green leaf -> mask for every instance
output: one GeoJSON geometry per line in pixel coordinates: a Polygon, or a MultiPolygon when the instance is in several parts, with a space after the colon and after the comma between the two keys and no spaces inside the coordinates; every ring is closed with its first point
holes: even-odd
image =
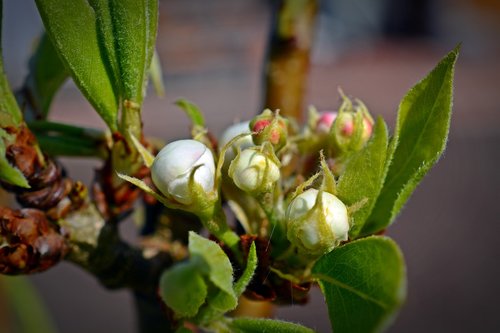
{"type": "Polygon", "coordinates": [[[100,145],[87,139],[74,136],[58,135],[55,136],[43,134],[36,135],[39,144],[45,154],[51,156],[84,157],[96,157],[104,160],[108,155],[107,151],[100,145]]]}
{"type": "Polygon", "coordinates": [[[40,146],[45,153],[52,156],[83,156],[96,157],[104,159],[108,156],[107,143],[107,138],[104,132],[98,129],[81,127],[68,124],[53,122],[43,120],[39,121],[28,122],[28,126],[35,135],[40,146]]]}
{"type": "Polygon", "coordinates": [[[132,135],[130,136],[135,147],[139,153],[140,154],[145,166],[149,168],[151,167],[154,161],[155,157],[148,151],[146,147],[143,146],[140,142],[135,136],[132,135]]]}
{"type": "Polygon", "coordinates": [[[110,0],[88,0],[88,2],[94,11],[96,20],[96,28],[98,41],[102,56],[104,61],[116,95],[120,100],[122,96],[120,74],[115,43],[113,21],[110,7],[111,5],[110,0]]]}
{"type": "Polygon", "coordinates": [[[234,289],[235,295],[239,297],[245,290],[248,285],[251,281],[258,264],[258,258],[257,256],[255,242],[253,242],[250,248],[249,252],[246,266],[244,271],[242,275],[234,285],[234,289]]]}
{"type": "Polygon", "coordinates": [[[62,62],[79,88],[103,119],[112,132],[117,130],[118,96],[113,81],[113,77],[109,74],[110,68],[103,56],[97,36],[96,17],[93,9],[86,0],[74,0],[70,1],[58,0],[35,0],[48,35],[57,51],[62,62]]]}
{"type": "Polygon", "coordinates": [[[161,194],[156,192],[147,184],[143,180],[133,177],[117,172],[116,171],[116,175],[120,178],[136,186],[146,193],[152,196],[164,205],[169,208],[174,209],[178,209],[183,210],[184,206],[173,202],[168,199],[161,194]]]}
{"type": "Polygon", "coordinates": [[[191,260],[196,261],[204,274],[208,276],[209,280],[217,287],[226,293],[236,298],[233,289],[233,270],[230,262],[227,256],[218,244],[199,235],[191,231],[189,234],[189,251],[191,255],[191,260]]]}
{"type": "Polygon", "coordinates": [[[28,126],[30,130],[36,134],[43,133],[55,133],[65,135],[77,136],[84,139],[95,142],[102,142],[108,139],[104,131],[98,129],[86,127],[82,127],[70,124],[49,121],[43,120],[38,120],[36,121],[28,122],[28,126]]]}
{"type": "MultiPolygon", "coordinates": [[[[14,126],[16,127],[20,125],[23,119],[22,115],[11,89],[6,76],[3,63],[3,56],[0,54],[0,128],[4,128],[8,126],[14,126]]],[[[3,1],[0,1],[0,53],[2,49],[1,43],[3,8],[3,1]]]]}
{"type": "Polygon", "coordinates": [[[337,333],[359,333],[380,332],[390,324],[405,298],[406,290],[406,276],[404,260],[398,247],[390,238],[373,236],[351,242],[334,250],[320,258],[313,268],[312,272],[313,276],[318,279],[326,300],[333,331],[337,333]]]}
{"type": "Polygon", "coordinates": [[[154,45],[156,38],[158,11],[158,4],[157,0],[111,0],[112,14],[114,26],[120,28],[114,30],[118,59],[123,87],[124,98],[132,101],[140,105],[144,96],[144,89],[154,50],[154,45]]]}
{"type": "Polygon", "coordinates": [[[4,156],[0,156],[0,179],[4,181],[13,185],[25,188],[30,188],[28,182],[20,170],[10,165],[4,156]]]}
{"type": "Polygon", "coordinates": [[[146,193],[154,197],[159,201],[165,204],[166,200],[162,195],[156,192],[147,184],[142,180],[137,178],[133,177],[117,172],[117,176],[122,179],[136,186],[146,193]]]}
{"type": "Polygon", "coordinates": [[[258,318],[242,318],[236,318],[228,322],[228,326],[231,328],[231,332],[238,333],[256,333],[269,332],[292,333],[315,333],[312,329],[294,323],[277,320],[266,319],[258,318]]]}
{"type": "Polygon", "coordinates": [[[142,104],[147,76],[154,50],[158,18],[158,0],[90,0],[89,2],[96,12],[100,42],[105,51],[111,72],[123,98],[140,106],[142,104]]]}
{"type": "Polygon", "coordinates": [[[230,295],[219,289],[211,288],[208,294],[206,305],[201,308],[197,316],[192,320],[199,325],[204,326],[208,325],[215,320],[223,316],[223,314],[227,312],[236,308],[237,304],[237,299],[233,296],[230,295]]]}
{"type": "Polygon", "coordinates": [[[155,91],[158,97],[165,97],[165,87],[163,77],[163,73],[161,64],[159,56],[156,50],[155,51],[152,58],[151,65],[149,70],[149,74],[155,91]]]}
{"type": "Polygon", "coordinates": [[[20,170],[13,166],[9,163],[6,157],[6,149],[4,139],[8,135],[5,131],[0,128],[0,179],[10,184],[21,187],[26,188],[31,188],[27,180],[24,176],[20,170]]]}
{"type": "Polygon", "coordinates": [[[26,277],[14,277],[0,276],[0,288],[2,289],[2,293],[6,296],[8,304],[15,314],[18,320],[17,321],[19,332],[28,332],[51,333],[56,332],[54,325],[50,318],[49,314],[39,297],[36,290],[26,277]]]}
{"type": "Polygon", "coordinates": [[[252,243],[249,253],[246,267],[242,275],[234,285],[233,287],[235,296],[228,294],[221,290],[217,290],[210,295],[208,297],[207,305],[202,308],[195,320],[195,322],[200,324],[205,325],[223,316],[227,312],[235,309],[237,305],[237,298],[244,292],[246,287],[251,280],[257,266],[257,257],[255,243],[252,243]]]}
{"type": "Polygon", "coordinates": [[[349,160],[346,165],[345,170],[339,180],[337,188],[338,197],[347,205],[353,205],[364,200],[367,200],[365,204],[351,215],[353,222],[349,234],[351,239],[356,238],[361,230],[373,207],[381,189],[385,175],[385,167],[388,139],[388,132],[387,127],[382,118],[378,118],[374,128],[374,134],[372,138],[362,150],[354,154],[349,160]]]}
{"type": "Polygon", "coordinates": [[[181,317],[190,317],[196,315],[200,307],[205,301],[207,294],[207,287],[204,280],[197,267],[190,262],[187,262],[178,264],[167,270],[163,273],[160,279],[160,295],[163,301],[181,317]]]}
{"type": "Polygon", "coordinates": [[[205,121],[203,115],[196,104],[190,102],[184,99],[179,99],[174,103],[178,106],[184,111],[191,121],[195,126],[205,127],[205,121]]]}
{"type": "Polygon", "coordinates": [[[425,79],[420,82],[409,91],[400,104],[395,134],[390,145],[392,155],[387,158],[391,161],[382,190],[368,221],[361,233],[365,235],[377,232],[384,229],[395,219],[405,203],[423,177],[438,160],[445,148],[449,130],[451,114],[454,69],[459,49],[459,46],[444,58],[425,79]]]}
{"type": "Polygon", "coordinates": [[[29,62],[29,73],[24,85],[30,92],[31,101],[37,109],[41,111],[43,118],[47,117],[52,100],[56,93],[62,85],[69,75],[66,69],[60,59],[52,43],[47,35],[43,33],[37,47],[29,62]]]}

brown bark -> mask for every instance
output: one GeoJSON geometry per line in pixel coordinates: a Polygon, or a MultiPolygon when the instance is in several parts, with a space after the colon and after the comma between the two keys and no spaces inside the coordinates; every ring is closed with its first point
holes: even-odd
{"type": "Polygon", "coordinates": [[[315,25],[315,21],[318,4],[316,0],[276,0],[267,58],[264,70],[265,86],[264,108],[279,109],[281,114],[288,117],[292,117],[299,121],[302,119],[303,109],[303,102],[310,60],[310,54],[315,25]]]}

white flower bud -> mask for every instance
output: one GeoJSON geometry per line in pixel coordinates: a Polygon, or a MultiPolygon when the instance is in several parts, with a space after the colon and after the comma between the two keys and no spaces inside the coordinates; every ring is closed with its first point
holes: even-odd
{"type": "Polygon", "coordinates": [[[206,194],[214,190],[215,165],[212,153],[203,143],[195,140],[179,140],[166,145],[157,155],[151,167],[151,173],[153,182],[158,189],[166,196],[188,206],[193,202],[193,188],[190,188],[189,183],[190,176],[194,169],[194,183],[198,184],[206,194]]]}
{"type": "MultiPolygon", "coordinates": [[[[230,126],[225,130],[219,140],[219,152],[230,141],[237,136],[244,133],[250,133],[249,125],[249,121],[237,123],[230,126]]],[[[250,134],[239,139],[230,146],[227,150],[225,154],[224,166],[227,168],[230,162],[234,159],[238,152],[238,148],[242,150],[254,146],[253,140],[251,134],[250,134]]]]}
{"type": "Polygon", "coordinates": [[[290,204],[286,213],[287,227],[287,237],[291,243],[298,247],[304,253],[313,256],[319,256],[330,251],[341,242],[348,239],[349,223],[347,209],[345,205],[333,194],[326,192],[322,192],[321,205],[316,203],[319,191],[315,189],[310,189],[297,196],[290,204]]]}
{"type": "Polygon", "coordinates": [[[280,171],[278,166],[272,159],[257,149],[249,148],[240,152],[236,158],[232,162],[229,169],[229,175],[237,187],[246,192],[251,193],[261,193],[270,190],[271,186],[280,178],[280,171]]]}

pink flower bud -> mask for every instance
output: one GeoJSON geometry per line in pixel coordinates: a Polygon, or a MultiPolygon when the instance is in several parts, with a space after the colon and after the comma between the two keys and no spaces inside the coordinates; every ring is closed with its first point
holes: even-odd
{"type": "Polygon", "coordinates": [[[326,134],[329,132],[332,125],[337,116],[337,112],[331,111],[325,111],[320,113],[319,118],[316,125],[316,130],[318,134],[326,134]]]}
{"type": "Polygon", "coordinates": [[[261,146],[264,142],[268,141],[274,146],[275,150],[281,149],[286,143],[288,131],[285,118],[281,117],[276,113],[266,109],[264,112],[254,118],[250,123],[250,127],[254,134],[252,135],[254,143],[261,146]]]}

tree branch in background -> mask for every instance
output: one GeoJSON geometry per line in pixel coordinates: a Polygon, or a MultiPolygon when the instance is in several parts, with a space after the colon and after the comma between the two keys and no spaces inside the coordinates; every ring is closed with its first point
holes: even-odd
{"type": "Polygon", "coordinates": [[[279,109],[283,115],[301,120],[303,111],[303,101],[310,60],[310,54],[315,26],[315,22],[318,5],[318,0],[276,0],[274,3],[272,23],[267,57],[264,69],[264,108],[279,109]]]}

